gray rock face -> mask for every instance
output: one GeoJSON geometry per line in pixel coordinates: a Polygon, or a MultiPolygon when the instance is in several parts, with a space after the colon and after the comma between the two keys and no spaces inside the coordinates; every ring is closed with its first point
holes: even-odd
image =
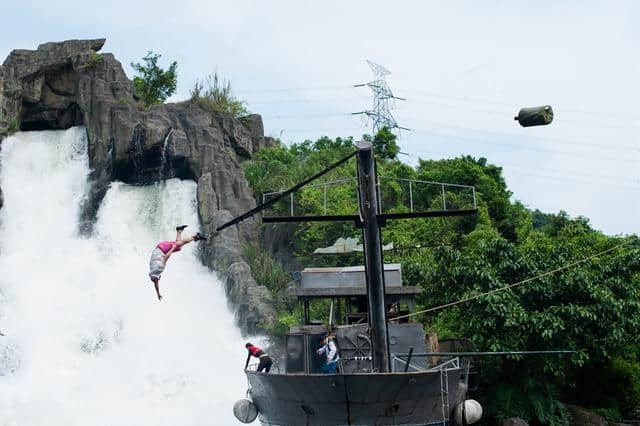
{"type": "Polygon", "coordinates": [[[512,417],[507,419],[506,419],[502,422],[502,426],[529,426],[529,424],[524,420],[520,418],[516,417],[512,417]]]}
{"type": "Polygon", "coordinates": [[[271,326],[275,324],[276,317],[276,313],[273,307],[273,302],[272,295],[266,287],[258,285],[252,277],[250,268],[247,263],[240,261],[233,264],[229,267],[225,284],[225,288],[230,301],[237,307],[237,317],[241,319],[241,327],[250,334],[254,334],[262,328],[271,326]]]}
{"type": "MultiPolygon", "coordinates": [[[[98,54],[106,39],[44,43],[35,50],[13,50],[0,68],[0,140],[13,130],[64,129],[77,125],[84,125],[88,132],[91,191],[82,208],[82,231],[90,232],[97,210],[110,182],[116,180],[137,184],[175,177],[195,180],[198,184],[199,216],[206,231],[210,232],[225,221],[256,206],[255,200],[244,176],[241,163],[262,147],[272,144],[273,140],[264,137],[262,120],[259,115],[252,115],[240,120],[204,110],[194,103],[187,102],[154,106],[146,110],[137,103],[132,83],[127,77],[119,61],[111,53],[98,54]]],[[[242,260],[242,246],[258,239],[257,219],[253,218],[227,230],[205,246],[203,262],[222,273],[232,265],[242,260]]],[[[263,319],[255,316],[265,312],[258,300],[264,291],[248,291],[245,285],[240,293],[244,299],[233,299],[236,303],[260,305],[256,308],[249,306],[240,310],[263,324],[263,319]]],[[[245,324],[249,321],[241,315],[245,324]]]]}
{"type": "Polygon", "coordinates": [[[607,420],[593,412],[578,406],[573,405],[569,404],[565,404],[572,416],[572,425],[577,426],[608,426],[609,424],[607,420]]]}

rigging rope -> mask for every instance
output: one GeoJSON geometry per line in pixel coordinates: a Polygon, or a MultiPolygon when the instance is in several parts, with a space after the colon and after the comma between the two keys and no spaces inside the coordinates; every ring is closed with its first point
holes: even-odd
{"type": "Polygon", "coordinates": [[[299,189],[314,180],[320,177],[344,163],[356,155],[357,151],[354,152],[333,164],[287,190],[283,192],[278,196],[268,201],[263,203],[239,216],[238,216],[218,227],[215,231],[218,232],[228,227],[236,224],[254,215],[276,203],[276,202],[299,189]]]}

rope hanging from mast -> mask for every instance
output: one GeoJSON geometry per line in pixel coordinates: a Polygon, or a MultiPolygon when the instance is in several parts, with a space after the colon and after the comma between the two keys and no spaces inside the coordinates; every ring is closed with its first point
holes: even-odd
{"type": "Polygon", "coordinates": [[[262,211],[271,206],[281,199],[294,192],[311,182],[343,164],[356,155],[357,151],[354,152],[326,168],[315,174],[309,178],[295,185],[278,196],[270,200],[265,202],[216,228],[216,232],[219,232],[226,228],[234,225],[262,211]]]}

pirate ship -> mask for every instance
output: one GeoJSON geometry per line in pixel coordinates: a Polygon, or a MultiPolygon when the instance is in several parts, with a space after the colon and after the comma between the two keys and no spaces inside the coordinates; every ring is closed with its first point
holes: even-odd
{"type": "Polygon", "coordinates": [[[356,215],[263,217],[264,222],[329,221],[337,220],[352,221],[362,230],[365,266],[349,268],[310,268],[302,271],[296,295],[304,310],[304,322],[291,328],[286,338],[284,366],[273,369],[270,374],[246,370],[249,386],[246,399],[238,401],[233,410],[240,422],[250,423],[257,418],[264,426],[307,425],[448,425],[455,417],[460,424],[471,424],[479,419],[482,410],[477,402],[467,399],[469,363],[457,357],[431,357],[426,348],[424,330],[420,323],[403,321],[402,306],[410,313],[415,309],[415,298],[420,292],[420,288],[402,285],[401,265],[383,265],[380,229],[388,220],[476,214],[475,189],[468,187],[473,195],[473,205],[467,209],[448,209],[442,184],[443,208],[438,210],[414,211],[399,213],[382,213],[379,206],[379,184],[372,145],[367,142],[358,142],[356,151],[315,175],[219,228],[230,226],[267,208],[352,158],[356,156],[358,173],[357,179],[358,211],[356,215]],[[315,352],[330,329],[335,329],[342,362],[337,374],[321,374],[323,358],[315,352]],[[337,306],[339,324],[315,324],[309,314],[309,305],[313,299],[331,299],[337,306]]]}

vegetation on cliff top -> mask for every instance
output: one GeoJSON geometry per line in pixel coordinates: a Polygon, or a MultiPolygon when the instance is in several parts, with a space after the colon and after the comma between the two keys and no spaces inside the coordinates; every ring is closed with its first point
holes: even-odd
{"type": "MultiPolygon", "coordinates": [[[[488,424],[502,418],[517,415],[536,424],[567,425],[570,419],[561,401],[577,403],[618,415],[626,414],[640,403],[640,350],[637,337],[640,330],[640,249],[628,245],[558,273],[468,303],[419,317],[426,329],[442,336],[468,338],[476,350],[493,351],[569,349],[577,354],[569,357],[511,357],[487,360],[483,363],[481,400],[486,410],[488,424]],[[595,376],[608,386],[586,386],[595,376]]],[[[499,167],[482,158],[462,157],[439,160],[420,160],[416,168],[396,160],[395,137],[377,135],[388,142],[378,147],[378,173],[388,178],[380,180],[383,211],[408,211],[410,201],[404,179],[474,185],[478,198],[478,215],[467,217],[389,221],[383,232],[383,243],[394,242],[396,250],[384,253],[385,261],[402,263],[404,282],[424,288],[418,308],[428,308],[509,285],[554,269],[620,244],[626,238],[606,235],[591,228],[586,217],[571,218],[565,213],[545,214],[514,201],[499,167]]],[[[286,189],[355,150],[353,139],[323,139],[264,149],[245,165],[245,173],[258,199],[270,191],[286,189]]],[[[313,250],[333,244],[338,237],[360,237],[359,232],[348,222],[315,222],[297,224],[293,239],[293,256],[304,266],[343,266],[363,263],[360,253],[341,256],[312,256],[313,250]]],[[[355,212],[355,163],[350,162],[324,176],[324,182],[346,179],[340,183],[304,189],[294,195],[294,214],[321,214],[328,208],[330,214],[350,214],[355,212]]],[[[416,209],[436,208],[442,201],[430,185],[413,186],[413,204],[416,209]]],[[[278,299],[290,300],[280,273],[277,287],[267,276],[256,280],[274,290],[278,299]]],[[[457,203],[461,207],[470,202],[469,195],[445,186],[447,203],[457,203]]],[[[278,305],[283,325],[291,322],[295,302],[278,305]]],[[[290,214],[291,205],[289,199],[277,204],[269,214],[290,214]]]]}
{"type": "Polygon", "coordinates": [[[246,107],[246,103],[235,97],[232,92],[231,82],[219,77],[217,72],[196,82],[191,90],[191,97],[190,101],[195,103],[207,111],[225,114],[235,118],[241,118],[249,113],[246,107]]]}
{"type": "Polygon", "coordinates": [[[160,68],[157,63],[161,55],[150,51],[142,59],[145,64],[137,63],[131,63],[132,68],[140,75],[135,76],[133,80],[136,95],[146,107],[162,103],[177,90],[177,62],[173,61],[167,70],[160,68]]]}

